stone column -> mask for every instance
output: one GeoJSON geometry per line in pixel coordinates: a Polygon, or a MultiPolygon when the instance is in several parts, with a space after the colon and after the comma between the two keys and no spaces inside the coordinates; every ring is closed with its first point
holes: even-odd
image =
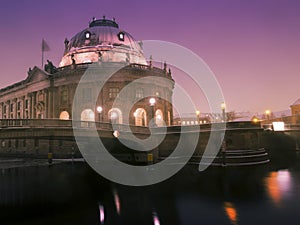
{"type": "Polygon", "coordinates": [[[13,107],[14,105],[13,110],[13,118],[16,119],[17,119],[17,98],[14,98],[13,101],[14,104],[13,107]]]}
{"type": "Polygon", "coordinates": [[[48,118],[53,118],[53,93],[52,88],[49,88],[48,91],[48,104],[47,102],[48,106],[48,118]]]}
{"type": "Polygon", "coordinates": [[[10,101],[9,99],[6,103],[7,106],[6,109],[7,107],[6,112],[6,119],[9,119],[10,117],[10,101]]]}
{"type": "Polygon", "coordinates": [[[25,96],[23,96],[20,98],[22,101],[22,102],[20,110],[21,114],[20,112],[20,118],[23,119],[25,118],[25,96]]]}
{"type": "Polygon", "coordinates": [[[4,115],[3,108],[4,103],[2,102],[0,103],[1,111],[0,119],[3,119],[3,113],[4,115]]]}
{"type": "Polygon", "coordinates": [[[30,118],[35,119],[36,117],[36,111],[35,107],[36,101],[36,92],[34,92],[32,93],[31,102],[31,112],[32,110],[31,115],[32,117],[30,118]]]}
{"type": "Polygon", "coordinates": [[[46,88],[44,91],[44,108],[45,106],[44,111],[44,118],[49,118],[48,115],[48,91],[46,88]]]}

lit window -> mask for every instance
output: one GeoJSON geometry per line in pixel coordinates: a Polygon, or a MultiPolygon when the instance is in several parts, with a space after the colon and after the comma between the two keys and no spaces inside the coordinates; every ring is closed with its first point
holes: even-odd
{"type": "Polygon", "coordinates": [[[90,39],[91,35],[91,34],[88,30],[85,34],[85,38],[88,39],[90,39]]]}
{"type": "Polygon", "coordinates": [[[109,98],[116,98],[117,97],[119,92],[119,88],[110,88],[109,91],[109,98]]]}
{"type": "Polygon", "coordinates": [[[125,32],[119,32],[118,34],[118,38],[120,41],[124,41],[125,34],[123,33],[125,32]]]}
{"type": "Polygon", "coordinates": [[[138,98],[139,99],[144,97],[144,93],[143,89],[137,89],[136,92],[136,98],[138,98]]]}

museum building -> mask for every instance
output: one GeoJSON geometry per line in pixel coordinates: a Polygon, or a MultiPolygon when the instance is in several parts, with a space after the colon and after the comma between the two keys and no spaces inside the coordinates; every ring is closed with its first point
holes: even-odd
{"type": "Polygon", "coordinates": [[[137,41],[127,32],[121,29],[115,20],[108,20],[104,16],[101,20],[93,18],[88,27],[78,33],[69,40],[65,39],[64,43],[65,47],[63,56],[57,68],[48,59],[44,68],[35,67],[29,70],[27,78],[10,86],[0,89],[0,119],[53,119],[70,120],[91,121],[142,126],[148,126],[150,121],[153,117],[157,126],[172,125],[173,115],[172,100],[174,81],[166,63],[160,68],[155,67],[151,59],[147,62],[142,49],[142,43],[137,41]],[[99,93],[93,93],[97,90],[92,86],[98,84],[92,80],[82,88],[81,93],[80,115],[72,115],[73,102],[77,87],[83,75],[88,69],[95,68],[100,65],[110,68],[117,65],[121,68],[108,79],[99,93]],[[136,81],[127,96],[122,96],[122,104],[114,104],[122,89],[132,81],[136,81]],[[139,78],[144,77],[159,77],[164,78],[164,82],[146,82],[139,78]],[[129,110],[125,107],[130,107],[130,112],[127,118],[123,115],[124,110],[129,110]],[[98,96],[95,102],[93,96],[98,96]]]}

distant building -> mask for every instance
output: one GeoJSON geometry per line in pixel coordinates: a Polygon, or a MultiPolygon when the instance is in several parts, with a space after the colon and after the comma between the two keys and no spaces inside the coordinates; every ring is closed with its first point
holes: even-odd
{"type": "Polygon", "coordinates": [[[291,123],[294,124],[300,124],[300,98],[298,99],[290,106],[291,110],[291,115],[292,113],[291,119],[291,123]]]}
{"type": "Polygon", "coordinates": [[[151,62],[148,64],[143,54],[141,44],[135,41],[133,37],[127,32],[120,29],[118,24],[113,20],[109,20],[104,18],[98,20],[94,19],[90,22],[89,27],[81,31],[69,40],[65,39],[65,47],[64,54],[58,68],[54,67],[50,61],[42,68],[36,67],[29,69],[27,78],[19,82],[4,88],[0,89],[0,119],[58,119],[65,120],[74,119],[84,121],[92,121],[111,122],[121,124],[132,124],[140,126],[147,126],[151,118],[155,115],[157,125],[160,126],[163,120],[170,126],[173,122],[172,98],[174,85],[170,70],[167,72],[166,63],[163,69],[153,67],[151,62]],[[82,76],[85,72],[93,63],[104,64],[108,66],[121,65],[123,68],[113,75],[105,84],[98,96],[96,105],[90,108],[90,102],[94,94],[93,82],[89,83],[82,91],[82,97],[84,100],[84,104],[80,105],[80,115],[72,115],[73,98],[78,84],[82,76]],[[124,86],[131,82],[140,78],[149,76],[155,76],[167,78],[168,82],[160,83],[149,83],[141,82],[132,89],[129,98],[123,96],[121,105],[113,105],[115,99],[124,86]],[[131,105],[129,118],[124,118],[123,111],[131,105]],[[151,96],[156,99],[154,107],[149,105],[149,98],[143,96],[151,96]],[[133,105],[132,100],[134,96],[138,99],[142,99],[133,105]]]}

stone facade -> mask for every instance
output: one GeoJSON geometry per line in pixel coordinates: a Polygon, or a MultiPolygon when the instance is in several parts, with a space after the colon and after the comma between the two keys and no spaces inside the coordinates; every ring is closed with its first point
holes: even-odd
{"type": "Polygon", "coordinates": [[[93,20],[88,28],[78,33],[69,41],[65,40],[65,52],[61,62],[70,62],[58,68],[54,67],[49,60],[44,69],[36,67],[28,71],[28,77],[24,80],[7,87],[0,89],[0,119],[54,119],[96,121],[145,126],[149,125],[149,121],[154,117],[157,125],[163,125],[162,120],[167,125],[171,125],[173,116],[172,105],[172,97],[174,85],[170,70],[168,72],[166,63],[163,69],[153,67],[152,62],[148,66],[145,60],[140,47],[128,33],[119,30],[115,21],[105,19],[99,20],[93,20]],[[110,77],[107,81],[101,80],[101,73],[98,77],[96,71],[95,80],[91,80],[83,85],[82,96],[80,107],[80,115],[72,115],[73,101],[76,89],[84,73],[92,68],[99,68],[99,66],[123,68],[110,77]],[[136,80],[146,77],[158,77],[165,78],[163,82],[140,82],[136,80]],[[134,87],[125,93],[129,96],[118,96],[122,89],[133,81],[137,81],[134,87]],[[100,85],[96,82],[106,82],[99,94],[95,93],[97,89],[95,85],[100,85]],[[122,98],[122,104],[114,105],[115,98],[122,98]],[[156,99],[154,106],[150,106],[149,101],[151,97],[156,99]],[[131,111],[126,119],[123,115],[124,110],[131,111]],[[97,101],[93,101],[93,96],[97,96],[97,101]],[[100,56],[95,60],[94,53],[100,56]],[[126,60],[123,56],[131,58],[126,60]],[[122,39],[118,36],[122,33],[122,39]],[[97,39],[93,40],[94,35],[97,39]],[[135,103],[136,99],[140,100],[135,103]]]}

